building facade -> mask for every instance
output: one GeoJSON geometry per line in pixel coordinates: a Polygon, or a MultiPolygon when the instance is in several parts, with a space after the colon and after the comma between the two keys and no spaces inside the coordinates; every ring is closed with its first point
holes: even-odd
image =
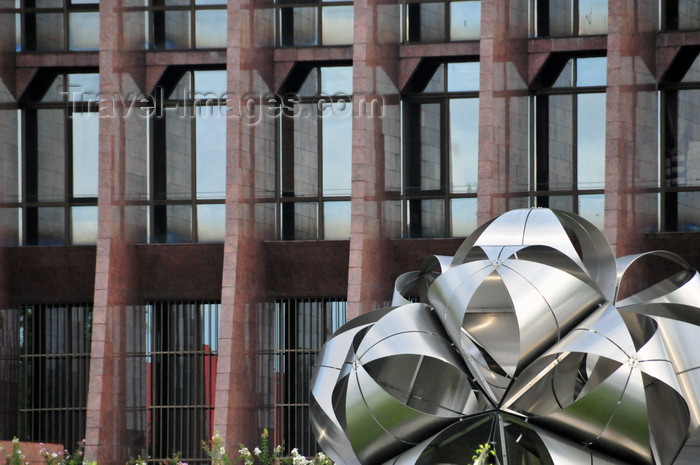
{"type": "Polygon", "coordinates": [[[311,454],[314,444],[308,428],[308,382],[314,354],[328,335],[344,321],[389,303],[395,277],[416,268],[427,254],[451,255],[477,225],[509,209],[537,205],[576,212],[602,229],[618,256],[658,248],[675,251],[696,267],[700,265],[700,125],[696,117],[700,96],[700,0],[394,0],[4,0],[0,6],[0,309],[0,438],[71,444],[86,437],[88,456],[105,465],[120,463],[138,455],[156,463],[178,451],[187,462],[206,460],[199,443],[217,431],[233,445],[255,442],[263,428],[269,428],[275,441],[311,454]]]}

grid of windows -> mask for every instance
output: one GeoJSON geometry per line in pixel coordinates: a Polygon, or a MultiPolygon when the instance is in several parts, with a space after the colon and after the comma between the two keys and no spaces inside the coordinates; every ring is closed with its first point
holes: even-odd
{"type": "Polygon", "coordinates": [[[226,161],[226,70],[196,70],[192,71],[172,70],[161,82],[166,98],[157,105],[157,113],[153,121],[152,157],[151,241],[156,243],[191,242],[223,242],[225,217],[226,161]]]}
{"type": "Polygon", "coordinates": [[[674,68],[669,75],[669,81],[662,91],[663,129],[661,202],[662,207],[662,229],[670,231],[700,231],[700,143],[700,125],[697,118],[700,107],[700,61],[697,57],[697,49],[694,58],[690,57],[683,69],[674,68]]]}
{"type": "Polygon", "coordinates": [[[19,12],[17,30],[23,32],[21,41],[17,46],[18,50],[34,52],[93,51],[99,49],[99,0],[25,0],[18,3],[19,12]]]}
{"type": "Polygon", "coordinates": [[[303,70],[292,79],[292,83],[286,91],[295,96],[282,107],[280,123],[280,210],[281,220],[280,237],[285,240],[348,239],[350,235],[350,208],[352,141],[352,68],[348,66],[319,67],[303,70]]]}
{"type": "Polygon", "coordinates": [[[534,6],[532,10],[532,29],[534,34],[539,37],[559,37],[603,34],[607,33],[608,9],[608,0],[533,0],[534,6]]]}
{"type": "Polygon", "coordinates": [[[442,0],[438,1],[404,0],[403,5],[403,39],[405,43],[420,43],[474,40],[480,39],[481,23],[481,0],[457,1],[442,0]]]}
{"type": "Polygon", "coordinates": [[[700,2],[697,0],[662,0],[662,29],[668,31],[687,31],[700,29],[700,2]]]}
{"type": "Polygon", "coordinates": [[[226,48],[227,34],[227,21],[226,0],[151,0],[151,20],[150,39],[151,48],[157,50],[226,48]]]}
{"type": "Polygon", "coordinates": [[[296,447],[305,454],[312,455],[319,450],[310,427],[309,410],[310,381],[316,356],[328,337],[344,323],[346,318],[346,301],[334,298],[312,298],[310,299],[286,299],[278,300],[275,305],[275,360],[274,367],[276,387],[274,404],[275,418],[275,444],[282,444],[289,448],[296,447]]]}
{"type": "Polygon", "coordinates": [[[277,12],[277,29],[278,45],[283,46],[314,46],[351,45],[353,41],[354,13],[352,0],[277,0],[276,4],[277,12]]]}
{"type": "Polygon", "coordinates": [[[182,462],[208,462],[208,458],[200,443],[213,435],[214,410],[219,330],[220,302],[157,302],[145,306],[145,353],[141,354],[146,360],[146,402],[148,463],[161,463],[179,451],[182,462]]]}
{"type": "Polygon", "coordinates": [[[535,146],[531,165],[533,182],[530,205],[564,210],[578,214],[602,229],[604,224],[604,209],[606,109],[605,85],[606,81],[606,57],[582,58],[561,58],[550,61],[550,72],[543,73],[537,84],[541,90],[537,91],[534,98],[535,146]]]}
{"type": "Polygon", "coordinates": [[[426,63],[409,85],[410,95],[403,100],[404,114],[405,157],[404,168],[404,199],[406,211],[405,237],[433,237],[466,236],[476,228],[476,206],[478,167],[479,62],[442,63],[426,63]]]}
{"type": "Polygon", "coordinates": [[[97,111],[97,96],[99,92],[99,74],[53,74],[45,73],[35,80],[26,100],[21,104],[22,150],[22,170],[23,182],[19,207],[22,212],[22,243],[29,245],[95,244],[97,237],[98,150],[99,132],[99,119],[97,111]]]}
{"type": "Polygon", "coordinates": [[[20,356],[19,437],[26,441],[60,443],[71,449],[85,437],[85,431],[92,319],[92,306],[88,304],[55,304],[33,305],[20,305],[19,320],[20,356]]]}

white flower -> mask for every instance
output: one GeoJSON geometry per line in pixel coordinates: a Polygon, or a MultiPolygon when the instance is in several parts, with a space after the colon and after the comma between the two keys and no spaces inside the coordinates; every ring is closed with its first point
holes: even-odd
{"type": "Polygon", "coordinates": [[[51,454],[52,459],[53,458],[59,457],[58,456],[58,454],[54,452],[51,454]]]}
{"type": "Polygon", "coordinates": [[[262,453],[260,449],[257,447],[255,447],[253,453],[254,455],[258,456],[262,453]]]}
{"type": "Polygon", "coordinates": [[[19,439],[16,437],[15,436],[12,440],[13,445],[14,444],[18,444],[19,443],[19,439]]]}
{"type": "Polygon", "coordinates": [[[219,454],[221,455],[225,455],[226,451],[225,453],[225,449],[222,445],[219,449],[219,454]]]}
{"type": "Polygon", "coordinates": [[[253,465],[253,461],[249,459],[245,459],[244,465],[253,465]]]}
{"type": "Polygon", "coordinates": [[[278,455],[282,453],[282,449],[283,450],[281,445],[279,445],[274,448],[274,453],[278,455]]]}
{"type": "Polygon", "coordinates": [[[299,455],[298,450],[297,448],[293,448],[290,454],[291,454],[292,457],[297,457],[299,455]]]}

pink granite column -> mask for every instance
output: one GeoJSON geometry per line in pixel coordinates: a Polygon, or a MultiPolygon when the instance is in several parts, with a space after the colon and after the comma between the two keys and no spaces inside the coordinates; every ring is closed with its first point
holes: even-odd
{"type": "Polygon", "coordinates": [[[127,323],[127,312],[139,303],[134,243],[145,238],[146,218],[145,206],[134,206],[131,202],[147,193],[147,150],[146,125],[142,118],[133,113],[126,117],[122,98],[129,105],[129,98],[133,98],[144,88],[143,52],[136,51],[143,42],[143,14],[129,13],[124,9],[135,4],[133,0],[103,0],[100,5],[100,23],[101,29],[99,63],[101,96],[100,110],[99,180],[98,203],[98,233],[90,373],[87,411],[86,456],[102,465],[121,465],[131,456],[135,456],[137,449],[131,448],[133,440],[127,426],[127,407],[133,405],[128,396],[127,387],[129,376],[145,376],[145,373],[128,373],[126,354],[130,328],[127,323]]]}
{"type": "Polygon", "coordinates": [[[399,69],[398,46],[399,39],[400,7],[398,3],[379,0],[355,0],[354,5],[354,22],[353,72],[354,114],[353,122],[351,231],[349,258],[347,320],[384,305],[390,301],[393,282],[388,270],[391,259],[389,239],[400,235],[400,201],[390,199],[389,192],[400,192],[400,114],[398,92],[399,69]]]}
{"type": "Polygon", "coordinates": [[[259,335],[272,307],[267,293],[266,264],[263,240],[274,239],[275,207],[274,201],[275,181],[275,122],[266,114],[264,105],[260,105],[262,96],[273,92],[273,61],[272,56],[274,12],[272,2],[233,0],[228,3],[228,40],[227,57],[229,112],[227,123],[227,161],[226,228],[222,284],[222,296],[214,428],[226,439],[228,447],[234,448],[240,443],[255,444],[262,428],[274,425],[259,419],[266,401],[259,383],[262,371],[270,367],[262,366],[258,353],[262,342],[259,335]]]}
{"type": "Polygon", "coordinates": [[[651,0],[610,0],[609,5],[607,48],[607,84],[605,212],[605,234],[618,256],[638,251],[644,233],[656,229],[657,198],[655,194],[646,194],[639,192],[642,188],[655,187],[658,177],[657,144],[658,125],[657,121],[658,107],[654,74],[656,63],[656,33],[658,26],[658,3],[651,0]]]}
{"type": "Polygon", "coordinates": [[[479,109],[479,166],[477,211],[478,225],[510,209],[525,206],[523,198],[516,195],[527,191],[528,177],[528,123],[529,101],[527,89],[527,61],[528,11],[526,2],[514,0],[481,0],[480,78],[479,109]]]}

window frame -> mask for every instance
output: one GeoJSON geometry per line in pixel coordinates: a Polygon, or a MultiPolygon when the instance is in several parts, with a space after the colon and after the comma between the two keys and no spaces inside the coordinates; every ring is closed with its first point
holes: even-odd
{"type": "Polygon", "coordinates": [[[18,44],[21,52],[44,53],[70,52],[75,53],[94,52],[99,50],[99,33],[97,38],[98,47],[85,50],[73,50],[70,46],[70,17],[71,13],[99,13],[99,0],[95,0],[91,3],[80,3],[74,4],[69,0],[62,0],[62,6],[48,7],[41,7],[31,6],[32,0],[21,0],[19,9],[17,10],[20,16],[21,44],[18,44]],[[37,50],[37,36],[36,32],[37,26],[35,22],[32,26],[30,22],[30,16],[38,14],[62,14],[62,20],[61,24],[62,32],[62,46],[56,50],[37,50]],[[30,6],[26,6],[29,2],[30,6]]]}
{"type": "MultiPolygon", "coordinates": [[[[460,3],[469,1],[481,4],[481,0],[430,0],[426,1],[418,0],[401,0],[401,29],[402,43],[406,44],[417,43],[423,44],[428,43],[465,42],[480,40],[480,36],[466,39],[452,39],[451,20],[452,12],[451,3],[460,3]],[[419,7],[428,4],[443,4],[442,38],[435,40],[428,40],[420,38],[416,38],[416,34],[420,36],[420,20],[417,21],[418,27],[415,27],[416,22],[411,20],[411,16],[420,13],[413,13],[416,11],[420,12],[419,7]]],[[[481,28],[481,17],[479,17],[479,31],[481,28]]]]}
{"type": "Polygon", "coordinates": [[[219,4],[197,4],[195,0],[189,0],[188,4],[178,5],[157,4],[164,0],[150,0],[148,6],[148,49],[153,51],[174,50],[209,50],[224,49],[228,40],[227,36],[224,39],[224,45],[217,47],[199,47],[197,44],[197,36],[196,17],[198,12],[205,11],[220,11],[227,17],[227,6],[225,3],[219,4]],[[165,15],[169,12],[176,12],[179,11],[188,12],[189,26],[187,33],[189,43],[189,47],[167,47],[167,36],[165,26],[165,15]]]}
{"type": "Polygon", "coordinates": [[[352,41],[346,44],[325,44],[323,40],[323,7],[332,7],[353,6],[353,0],[276,0],[274,4],[275,8],[275,44],[279,47],[313,47],[336,46],[352,46],[352,41]],[[314,39],[314,44],[296,44],[294,40],[294,31],[293,10],[296,8],[316,8],[315,16],[314,39]],[[291,11],[292,17],[287,17],[286,11],[291,11]]]}

